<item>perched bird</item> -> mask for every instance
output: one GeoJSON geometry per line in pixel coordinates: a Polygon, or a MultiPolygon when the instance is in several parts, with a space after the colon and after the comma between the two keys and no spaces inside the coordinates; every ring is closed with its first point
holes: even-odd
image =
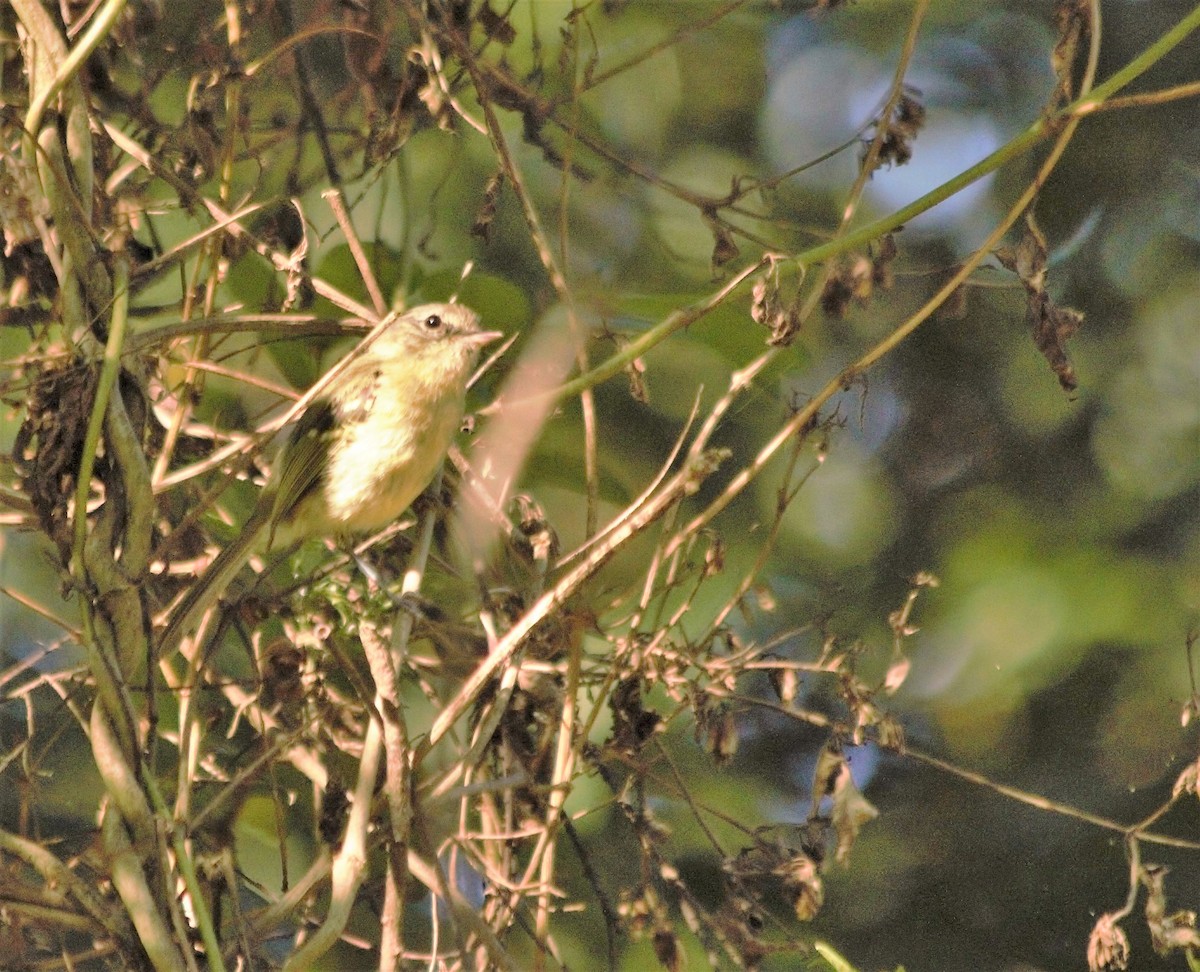
{"type": "Polygon", "coordinates": [[[220,553],[173,611],[159,643],[166,649],[175,646],[223,591],[254,551],[286,546],[307,537],[345,537],[378,530],[397,519],[430,482],[461,423],[464,414],[466,386],[481,348],[502,335],[480,329],[477,314],[459,304],[430,304],[414,308],[395,318],[362,354],[354,358],[297,420],[255,509],[236,539],[220,553]]]}

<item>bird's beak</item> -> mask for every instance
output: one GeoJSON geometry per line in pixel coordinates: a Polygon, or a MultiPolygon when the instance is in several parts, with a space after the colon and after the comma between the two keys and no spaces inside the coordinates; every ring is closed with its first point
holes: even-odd
{"type": "Polygon", "coordinates": [[[469,343],[472,348],[479,349],[500,338],[504,337],[504,333],[497,331],[484,331],[478,333],[464,336],[465,340],[469,343]]]}

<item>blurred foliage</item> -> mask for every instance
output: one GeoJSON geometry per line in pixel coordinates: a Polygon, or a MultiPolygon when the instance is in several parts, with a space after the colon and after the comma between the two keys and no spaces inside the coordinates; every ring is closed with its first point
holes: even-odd
{"type": "MultiPolygon", "coordinates": [[[[137,575],[149,627],[188,578],[181,568],[245,519],[263,463],[253,456],[183,480],[179,471],[262,422],[326,370],[355,324],[390,307],[457,296],[518,341],[471,392],[482,432],[463,450],[475,471],[511,450],[520,470],[502,488],[531,498],[488,548],[447,528],[435,549],[414,646],[451,673],[401,672],[404,716],[416,747],[478,659],[447,660],[444,641],[482,641],[480,592],[502,635],[540,595],[520,532],[548,531],[564,554],[631,508],[714,409],[729,405],[710,441],[729,456],[651,530],[633,537],[536,636],[568,649],[529,661],[549,682],[521,680],[496,739],[558,726],[571,651],[586,658],[575,714],[577,756],[555,858],[552,951],[537,948],[538,892],[516,886],[548,813],[546,788],[527,787],[492,825],[513,886],[487,885],[462,831],[484,824],[422,790],[421,825],[450,876],[490,920],[520,896],[503,942],[521,967],[706,967],[1001,970],[1081,968],[1089,944],[1116,969],[1124,933],[1137,970],[1179,968],[1190,923],[1171,910],[1200,902],[1192,632],[1200,623],[1200,116],[1191,93],[1087,114],[1035,200],[1046,264],[1033,276],[991,253],[931,319],[862,373],[844,370],[896,332],[980,246],[1033,180],[1065,122],[1060,116],[1027,151],[895,230],[893,259],[879,241],[838,248],[848,201],[853,232],[895,212],[1043,121],[1086,72],[1087,31],[1059,74],[1050,55],[1089,5],[957,0],[937,3],[577,2],[228,3],[129,4],[51,113],[82,97],[96,154],[88,205],[99,267],[132,257],[127,365],[152,408],[140,439],[157,482],[153,565],[137,575]],[[566,336],[575,376],[651,338],[642,353],[537,419],[528,455],[496,429],[523,394],[558,382],[569,366],[529,350],[545,335],[566,336]],[[920,27],[904,79],[922,121],[853,194],[913,23],[920,27]],[[788,422],[842,375],[846,381],[702,530],[686,533],[788,422]],[[1036,300],[1084,320],[1064,346],[1079,385],[1069,392],[1030,311],[1036,300]],[[379,308],[325,193],[337,187],[384,303],[379,308]],[[739,395],[729,380],[775,346],[739,395]],[[663,322],[696,306],[706,310],[664,338],[663,322]],[[778,285],[756,317],[755,283],[778,285]],[[1137,909],[1104,926],[1133,891],[1137,909]],[[147,151],[140,160],[105,125],[147,151]],[[521,602],[506,616],[497,590],[521,602]]],[[[4,234],[0,350],[6,369],[0,625],[0,828],[50,848],[111,899],[99,821],[109,792],[90,748],[91,656],[79,649],[81,604],[96,588],[42,536],[19,467],[30,384],[69,349],[97,358],[108,308],[63,297],[63,258],[21,126],[30,99],[28,13],[0,10],[4,234]]],[[[264,642],[230,639],[196,658],[197,699],[181,705],[171,685],[129,680],[160,736],[148,759],[175,813],[180,724],[205,726],[193,799],[225,794],[194,835],[197,848],[236,844],[238,894],[214,895],[251,912],[285,893],[328,848],[314,823],[338,785],[352,788],[372,689],[354,626],[381,603],[320,549],[262,575],[232,625],[282,620],[303,653],[304,690],[324,699],[312,745],[330,785],[284,761],[239,791],[238,772],[304,735],[258,731],[241,714],[302,680],[284,662],[262,686],[264,642]]],[[[17,968],[72,952],[76,967],[121,967],[93,925],[38,924],[28,860],[0,845],[0,937],[17,968]]],[[[1193,3],[1103,3],[1097,81],[1104,82],[1195,11],[1193,3]]],[[[345,936],[318,968],[376,968],[384,872],[382,824],[345,936]]],[[[328,879],[252,950],[261,967],[278,965],[328,908],[328,879]]],[[[1195,85],[1200,39],[1192,34],[1117,97],[1195,85]]],[[[462,749],[433,749],[422,779],[451,779],[491,693],[457,724],[462,749]]],[[[427,950],[438,909],[412,885],[408,946],[427,950]]],[[[38,8],[74,44],[96,10],[68,3],[38,8]]],[[[490,792],[518,770],[499,762],[458,782],[490,792]]],[[[414,541],[400,537],[373,552],[386,569],[402,570],[414,541]]],[[[100,468],[92,502],[119,503],[111,469],[100,468]]],[[[60,413],[86,419],[92,402],[61,402],[60,413]]],[[[1032,238],[1018,221],[1005,246],[1032,238]]]]}

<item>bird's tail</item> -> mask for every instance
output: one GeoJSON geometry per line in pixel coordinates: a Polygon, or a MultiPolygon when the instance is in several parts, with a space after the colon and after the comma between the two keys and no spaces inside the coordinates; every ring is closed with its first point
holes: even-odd
{"type": "Polygon", "coordinates": [[[187,592],[172,613],[159,641],[160,651],[164,653],[173,650],[187,633],[195,626],[204,612],[213,605],[249,558],[264,533],[270,519],[272,509],[270,504],[260,502],[248,521],[244,523],[237,538],[221,551],[187,592]]]}

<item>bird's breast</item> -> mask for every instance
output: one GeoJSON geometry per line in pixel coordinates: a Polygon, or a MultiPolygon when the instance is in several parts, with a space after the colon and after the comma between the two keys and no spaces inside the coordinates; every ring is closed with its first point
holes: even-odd
{"type": "Polygon", "coordinates": [[[349,534],[378,530],[395,521],[430,482],[461,423],[465,403],[460,393],[433,397],[385,387],[380,389],[370,415],[345,429],[338,448],[331,453],[325,483],[325,513],[334,532],[349,534]]]}

